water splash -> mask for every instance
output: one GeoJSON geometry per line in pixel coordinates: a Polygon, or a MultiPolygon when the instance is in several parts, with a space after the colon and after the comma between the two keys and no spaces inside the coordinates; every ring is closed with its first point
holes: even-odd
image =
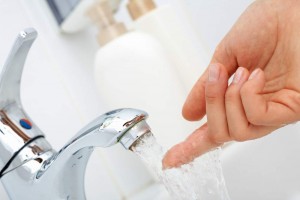
{"type": "Polygon", "coordinates": [[[220,161],[220,148],[210,152],[196,159],[191,163],[184,165],[179,168],[175,168],[166,170],[162,170],[162,161],[164,153],[165,153],[162,147],[157,143],[155,138],[152,133],[147,133],[138,140],[132,149],[145,163],[155,174],[160,181],[164,184],[172,199],[179,200],[230,200],[225,184],[220,161]]]}

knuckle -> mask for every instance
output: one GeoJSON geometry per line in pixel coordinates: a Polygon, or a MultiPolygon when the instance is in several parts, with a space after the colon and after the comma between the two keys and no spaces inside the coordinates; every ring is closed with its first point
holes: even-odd
{"type": "Polygon", "coordinates": [[[300,94],[298,93],[296,94],[290,95],[291,102],[290,105],[291,110],[298,116],[299,116],[298,119],[300,116],[300,94]]]}
{"type": "Polygon", "coordinates": [[[206,102],[209,104],[215,104],[218,100],[218,93],[216,91],[210,90],[206,90],[205,94],[206,102]]]}
{"type": "Polygon", "coordinates": [[[216,144],[220,144],[224,143],[228,141],[230,141],[230,139],[229,135],[223,132],[213,132],[212,134],[212,132],[208,135],[210,135],[209,137],[212,142],[216,144]]]}
{"type": "Polygon", "coordinates": [[[210,96],[206,96],[206,103],[210,105],[212,104],[216,104],[218,100],[218,98],[216,97],[210,96]]]}
{"type": "Polygon", "coordinates": [[[235,141],[239,142],[243,142],[248,140],[248,138],[247,134],[246,134],[243,132],[238,132],[240,133],[235,133],[231,134],[232,139],[235,141]]]}
{"type": "Polygon", "coordinates": [[[260,125],[262,123],[262,119],[261,115],[258,115],[253,113],[249,114],[249,113],[247,114],[246,112],[246,114],[248,121],[249,122],[254,125],[260,125]]]}
{"type": "Polygon", "coordinates": [[[246,131],[240,129],[238,130],[234,129],[229,127],[229,132],[231,139],[238,142],[242,142],[247,140],[246,133],[246,131]]]}

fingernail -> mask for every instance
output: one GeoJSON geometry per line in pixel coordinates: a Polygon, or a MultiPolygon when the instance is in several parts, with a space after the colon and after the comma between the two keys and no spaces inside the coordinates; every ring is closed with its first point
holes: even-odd
{"type": "Polygon", "coordinates": [[[210,82],[214,82],[218,81],[220,73],[220,66],[217,64],[211,64],[209,67],[208,81],[210,82]]]}
{"type": "Polygon", "coordinates": [[[261,68],[258,68],[254,70],[249,77],[248,81],[249,80],[255,79],[261,70],[259,69],[261,68]]]}
{"type": "Polygon", "coordinates": [[[236,72],[234,76],[233,83],[237,84],[238,83],[239,83],[241,79],[244,72],[244,68],[240,67],[239,67],[236,72]]]}

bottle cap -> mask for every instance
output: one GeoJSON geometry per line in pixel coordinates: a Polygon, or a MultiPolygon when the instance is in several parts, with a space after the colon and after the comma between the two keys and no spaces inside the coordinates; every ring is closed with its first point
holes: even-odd
{"type": "Polygon", "coordinates": [[[100,31],[97,37],[98,37],[98,41],[100,45],[104,45],[109,42],[123,34],[127,32],[127,30],[124,24],[116,21],[113,14],[113,11],[108,2],[109,1],[105,1],[103,2],[97,2],[90,7],[87,11],[87,14],[95,24],[99,27],[100,31]]]}
{"type": "Polygon", "coordinates": [[[127,3],[127,8],[133,20],[135,20],[149,12],[155,9],[156,7],[156,6],[153,0],[129,0],[128,5],[127,3]]]}

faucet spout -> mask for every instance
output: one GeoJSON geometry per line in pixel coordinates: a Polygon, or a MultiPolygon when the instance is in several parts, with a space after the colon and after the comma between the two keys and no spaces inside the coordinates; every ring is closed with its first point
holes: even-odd
{"type": "Polygon", "coordinates": [[[20,83],[22,71],[27,54],[31,46],[37,35],[35,29],[26,29],[19,34],[2,71],[0,78],[0,178],[11,200],[27,199],[36,200],[70,200],[85,199],[84,182],[84,176],[87,163],[94,147],[100,147],[105,148],[120,143],[127,149],[134,145],[138,138],[144,134],[150,132],[150,127],[146,124],[147,113],[139,110],[127,108],[125,109],[118,109],[104,114],[100,116],[86,126],[63,147],[58,152],[53,149],[45,138],[41,130],[33,123],[25,112],[22,107],[20,96],[20,83]]]}

